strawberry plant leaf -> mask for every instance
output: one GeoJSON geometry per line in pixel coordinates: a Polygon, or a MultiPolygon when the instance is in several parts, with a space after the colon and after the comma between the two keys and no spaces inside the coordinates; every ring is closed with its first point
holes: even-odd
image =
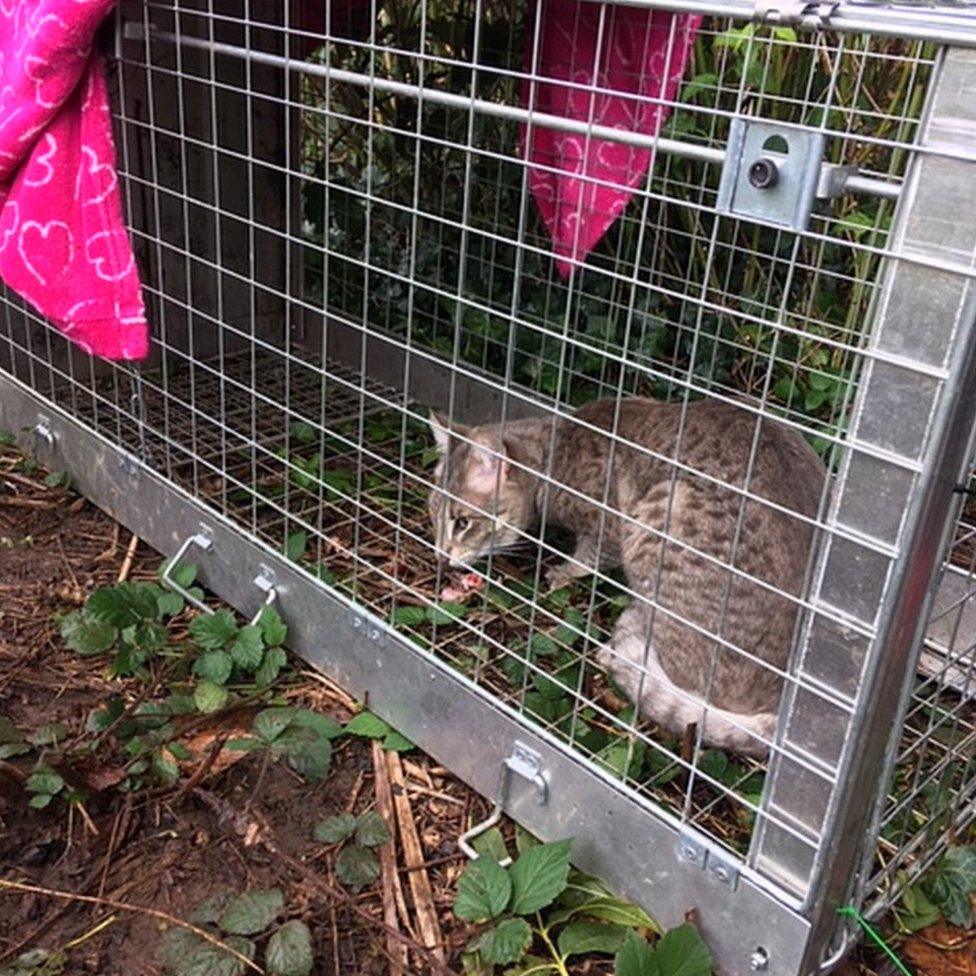
{"type": "Polygon", "coordinates": [[[229,694],[226,688],[207,680],[201,680],[197,685],[194,691],[194,702],[198,710],[205,713],[217,711],[226,704],[229,694]]]}
{"type": "Polygon", "coordinates": [[[348,813],[344,813],[327,818],[314,827],[314,836],[317,841],[328,844],[340,843],[350,837],[355,833],[357,825],[357,819],[355,815],[348,813]]]}
{"type": "Polygon", "coordinates": [[[246,625],[239,630],[231,646],[230,654],[233,661],[241,670],[250,672],[258,668],[262,661],[264,650],[264,642],[261,631],[258,626],[246,625]]]}
{"type": "Polygon", "coordinates": [[[336,874],[340,881],[351,891],[355,893],[372,884],[379,877],[380,869],[379,862],[372,849],[350,846],[341,851],[336,861],[336,874]]]}
{"type": "Polygon", "coordinates": [[[237,625],[233,615],[229,610],[222,608],[211,615],[201,614],[190,622],[189,631],[198,647],[205,649],[224,649],[237,632],[237,625]]]}
{"type": "Polygon", "coordinates": [[[229,679],[232,669],[232,658],[227,652],[220,650],[211,650],[200,655],[194,663],[193,671],[201,677],[217,685],[223,685],[229,679]]]}
{"type": "Polygon", "coordinates": [[[118,637],[118,631],[115,626],[92,619],[82,611],[75,611],[62,618],[59,623],[60,635],[70,649],[83,656],[93,656],[112,649],[118,637]]]}
{"type": "Polygon", "coordinates": [[[667,931],[658,941],[654,953],[659,976],[711,976],[713,965],[711,954],[698,931],[693,925],[686,923],[667,931]]]}
{"type": "Polygon", "coordinates": [[[642,938],[632,931],[615,957],[614,972],[615,976],[660,976],[656,956],[653,948],[642,938]]]}
{"type": "Polygon", "coordinates": [[[253,890],[237,896],[231,899],[219,917],[218,924],[222,931],[237,935],[253,935],[265,930],[283,909],[283,895],[279,888],[265,890],[253,890]]]}
{"type": "Polygon", "coordinates": [[[270,647],[277,647],[283,644],[287,636],[287,628],[276,609],[271,606],[266,606],[261,611],[258,622],[265,644],[270,647]]]}
{"type": "Polygon", "coordinates": [[[281,647],[270,647],[265,653],[264,658],[254,675],[256,685],[260,688],[265,688],[273,682],[287,661],[287,655],[281,647]]]}
{"type": "Polygon", "coordinates": [[[369,711],[363,711],[353,717],[345,726],[346,733],[372,739],[383,739],[394,730],[383,720],[369,711]]]}
{"type": "Polygon", "coordinates": [[[512,892],[512,883],[507,872],[494,860],[482,856],[466,866],[458,881],[458,890],[454,905],[454,912],[458,917],[468,921],[481,922],[494,918],[501,914],[508,905],[512,892]]]}
{"type": "Polygon", "coordinates": [[[571,840],[538,845],[526,851],[511,867],[510,872],[513,889],[511,911],[517,915],[530,914],[547,906],[565,889],[568,877],[571,840]]]}
{"type": "Polygon", "coordinates": [[[628,934],[628,929],[622,926],[586,920],[577,920],[565,926],[559,934],[557,945],[563,960],[575,955],[591,953],[613,954],[620,950],[628,934]]]}
{"type": "Polygon", "coordinates": [[[400,733],[395,731],[392,731],[383,738],[382,744],[382,748],[387,751],[402,752],[407,752],[416,748],[415,744],[400,733]]]}
{"type": "Polygon", "coordinates": [[[303,557],[307,549],[307,534],[303,529],[287,536],[284,546],[284,554],[289,560],[297,562],[303,557]]]}
{"type": "Polygon", "coordinates": [[[279,927],[269,940],[265,957],[268,973],[274,976],[309,976],[313,966],[313,958],[310,932],[306,924],[299,920],[291,920],[279,927]]]}
{"type": "Polygon", "coordinates": [[[355,831],[355,842],[361,847],[377,847],[387,843],[390,839],[390,833],[387,824],[381,815],[375,811],[367,811],[360,815],[357,821],[355,831]]]}
{"type": "Polygon", "coordinates": [[[503,921],[481,935],[478,946],[482,959],[491,966],[518,962],[530,946],[532,939],[532,930],[523,918],[514,918],[503,921]]]}

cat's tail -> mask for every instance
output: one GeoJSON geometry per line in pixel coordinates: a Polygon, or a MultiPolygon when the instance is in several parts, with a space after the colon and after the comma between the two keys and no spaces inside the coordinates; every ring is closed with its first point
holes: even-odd
{"type": "Polygon", "coordinates": [[[611,640],[597,651],[596,659],[637,706],[643,717],[665,728],[673,735],[681,737],[689,724],[697,724],[702,731],[702,741],[705,746],[726,749],[742,755],[764,760],[768,754],[776,723],[776,713],[738,713],[708,705],[692,693],[676,685],[662,667],[653,646],[647,642],[648,628],[644,613],[640,607],[630,606],[621,617],[611,640]]]}

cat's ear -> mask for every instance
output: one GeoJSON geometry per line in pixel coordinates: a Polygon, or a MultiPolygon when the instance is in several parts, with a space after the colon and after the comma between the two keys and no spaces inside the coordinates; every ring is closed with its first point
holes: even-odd
{"type": "Polygon", "coordinates": [[[473,447],[470,453],[467,475],[467,486],[473,491],[488,495],[504,485],[509,466],[506,446],[498,440],[497,434],[472,434],[473,447]]]}
{"type": "Polygon", "coordinates": [[[428,421],[437,449],[443,453],[447,452],[451,432],[464,434],[464,429],[457,425],[452,424],[446,417],[436,411],[431,410],[428,417],[428,421]]]}

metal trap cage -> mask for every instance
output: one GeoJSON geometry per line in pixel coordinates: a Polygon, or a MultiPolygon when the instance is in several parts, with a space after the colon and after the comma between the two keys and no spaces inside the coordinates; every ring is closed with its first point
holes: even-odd
{"type": "MultiPolygon", "coordinates": [[[[976,389],[973,287],[976,220],[969,202],[976,173],[976,16],[966,7],[671,0],[643,9],[582,0],[558,26],[569,52],[588,23],[596,47],[563,88],[589,98],[589,116],[571,120],[547,110],[547,31],[557,29],[534,3],[482,0],[302,4],[123,2],[113,52],[120,168],[156,339],[152,360],[135,367],[91,361],[7,293],[0,328],[0,423],[34,431],[38,453],[162,552],[195,561],[208,587],[248,613],[276,598],[297,650],[525,825],[546,838],[575,836],[574,857],[670,924],[693,907],[722,972],[813,973],[838,961],[853,937],[836,913],[846,903],[880,914],[972,818],[976,773],[974,510],[963,502],[972,460],[976,389]],[[519,529],[519,545],[479,562],[475,592],[458,594],[436,548],[428,502],[442,487],[428,413],[517,434],[586,428],[574,411],[602,397],[617,405],[601,437],[625,459],[580,495],[598,516],[601,540],[630,527],[656,540],[659,581],[669,552],[685,554],[720,580],[714,599],[693,618],[611,557],[553,589],[545,574],[566,559],[569,539],[544,518],[551,498],[573,491],[550,454],[533,472],[542,519],[519,529]],[[721,688],[685,696],[701,714],[679,730],[652,722],[597,658],[635,605],[676,624],[728,662],[749,661],[775,680],[775,728],[748,732],[762,747],[750,758],[709,744],[707,731],[721,688]],[[580,181],[627,198],[593,251],[559,253],[534,197],[534,181],[565,174],[564,161],[526,156],[535,132],[561,133],[582,148],[627,147],[647,160],[645,176],[619,184],[584,169],[580,181]],[[701,13],[679,86],[634,95],[661,108],[657,131],[606,123],[599,99],[610,94],[603,44],[628,20],[634,44],[660,43],[662,80],[701,13]],[[718,549],[625,507],[615,483],[629,465],[651,464],[667,510],[690,484],[737,511],[718,549]],[[824,475],[805,508],[759,483],[768,431],[805,443],[822,458],[824,475]],[[718,404],[750,432],[738,472],[724,480],[681,435],[700,405],[718,404]],[[731,590],[752,586],[760,605],[789,608],[792,640],[776,664],[725,625],[731,590]],[[810,536],[810,550],[793,553],[798,587],[741,558],[757,520],[774,517],[810,536]],[[655,445],[620,432],[620,401],[637,395],[670,404],[678,434],[655,445]]],[[[496,439],[496,505],[505,443],[496,439]]],[[[480,436],[466,425],[457,445],[480,436]]]]}

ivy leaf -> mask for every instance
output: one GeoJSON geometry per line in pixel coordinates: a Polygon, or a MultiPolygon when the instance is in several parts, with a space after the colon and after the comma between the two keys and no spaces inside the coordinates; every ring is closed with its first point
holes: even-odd
{"type": "Polygon", "coordinates": [[[194,702],[198,710],[205,713],[217,711],[226,704],[229,694],[226,688],[207,680],[202,680],[197,685],[194,691],[194,702]]]}
{"type": "Polygon", "coordinates": [[[63,617],[59,623],[60,635],[70,649],[83,656],[90,656],[102,653],[112,648],[118,637],[117,627],[90,618],[82,611],[75,611],[63,617]]]}
{"type": "Polygon", "coordinates": [[[237,625],[232,613],[226,609],[220,609],[211,615],[203,614],[196,617],[190,622],[189,631],[195,642],[201,649],[223,649],[237,633],[237,625]]]}
{"type": "Polygon", "coordinates": [[[654,950],[648,943],[634,932],[631,932],[615,957],[614,976],[660,976],[658,965],[654,950]]]}
{"type": "Polygon", "coordinates": [[[523,918],[512,918],[504,921],[483,933],[478,943],[478,947],[483,960],[490,966],[518,962],[530,946],[532,939],[532,930],[523,918]]]}
{"type": "Polygon", "coordinates": [[[223,685],[230,676],[232,669],[232,662],[231,655],[222,650],[212,650],[200,655],[195,662],[193,668],[194,672],[203,678],[217,685],[223,685]]]}
{"type": "Polygon", "coordinates": [[[276,679],[278,674],[287,662],[287,655],[281,647],[270,647],[265,653],[264,658],[254,675],[256,685],[260,688],[264,688],[268,686],[276,679]]]}
{"type": "Polygon", "coordinates": [[[454,904],[454,912],[459,918],[475,922],[482,922],[500,915],[508,905],[512,892],[512,883],[507,872],[495,861],[485,856],[481,856],[466,866],[458,881],[458,891],[454,904]]]}
{"type": "Polygon", "coordinates": [[[379,862],[372,849],[350,846],[343,849],[336,861],[336,873],[340,881],[351,891],[355,893],[372,884],[378,878],[380,871],[379,862]]]}
{"type": "Polygon", "coordinates": [[[283,895],[279,888],[264,890],[256,890],[244,893],[232,899],[221,914],[217,924],[225,932],[238,935],[249,935],[256,934],[267,928],[283,908],[283,895]]]}
{"type": "Polygon", "coordinates": [[[310,931],[304,922],[297,920],[291,920],[280,927],[270,938],[266,951],[265,959],[268,972],[274,976],[309,976],[313,966],[313,958],[310,931]]]}
{"type": "Polygon", "coordinates": [[[277,647],[283,644],[287,636],[287,627],[274,607],[266,606],[261,611],[258,622],[265,644],[270,647],[277,647]]]}
{"type": "Polygon", "coordinates": [[[386,822],[377,811],[367,811],[358,818],[355,833],[355,840],[358,845],[365,847],[377,847],[387,843],[390,839],[390,833],[386,822]]]}
{"type": "Polygon", "coordinates": [[[261,629],[256,626],[247,625],[240,629],[231,647],[230,655],[236,665],[244,671],[254,671],[261,663],[264,652],[264,642],[261,629]]]}
{"type": "Polygon", "coordinates": [[[563,928],[558,937],[558,948],[563,959],[586,953],[595,953],[614,954],[622,947],[629,930],[621,926],[586,920],[579,920],[570,923],[563,928]]]}
{"type": "Polygon", "coordinates": [[[370,712],[364,710],[352,718],[345,726],[346,733],[372,739],[383,739],[394,730],[382,719],[370,712]]]}
{"type": "Polygon", "coordinates": [[[353,835],[357,827],[357,819],[355,815],[348,813],[344,813],[327,818],[314,827],[314,838],[321,843],[332,844],[340,843],[353,835]]]}
{"type": "Polygon", "coordinates": [[[712,976],[713,962],[711,954],[698,931],[693,925],[686,923],[666,932],[658,942],[654,954],[659,976],[712,976]]]}
{"type": "Polygon", "coordinates": [[[547,906],[565,889],[568,877],[571,840],[538,845],[526,851],[511,867],[510,874],[513,887],[512,912],[517,915],[530,914],[547,906]]]}

